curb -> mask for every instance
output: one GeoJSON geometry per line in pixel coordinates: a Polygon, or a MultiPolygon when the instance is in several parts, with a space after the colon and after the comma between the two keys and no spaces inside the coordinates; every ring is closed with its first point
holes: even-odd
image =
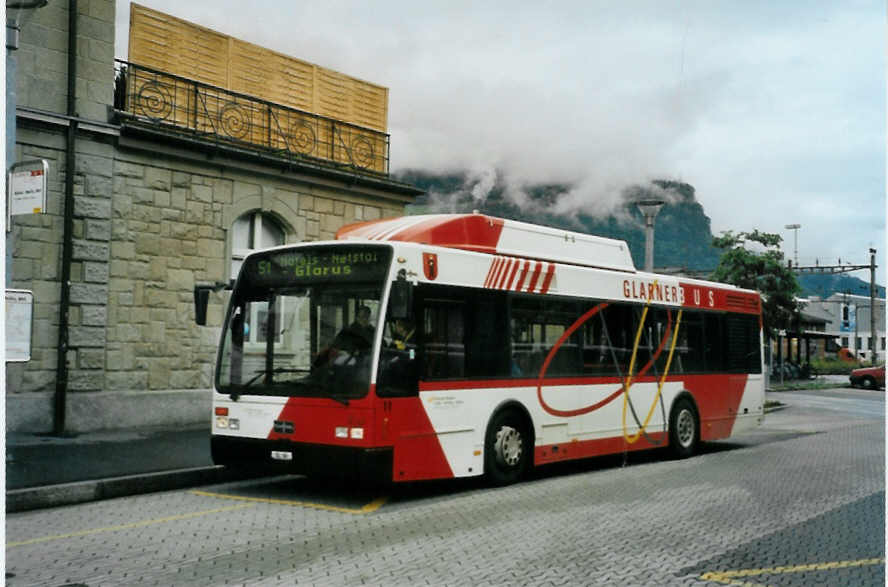
{"type": "Polygon", "coordinates": [[[11,490],[6,492],[6,512],[10,513],[83,503],[140,494],[179,489],[206,484],[234,481],[265,476],[254,472],[231,470],[221,466],[211,466],[135,475],[11,490]]]}

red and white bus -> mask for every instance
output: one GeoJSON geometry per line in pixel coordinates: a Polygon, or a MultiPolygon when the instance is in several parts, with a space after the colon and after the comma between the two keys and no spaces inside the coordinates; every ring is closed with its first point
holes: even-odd
{"type": "Polygon", "coordinates": [[[512,483],[534,465],[665,446],[678,456],[692,455],[700,442],[725,438],[763,421],[764,391],[759,294],[727,285],[636,271],[625,242],[475,214],[414,216],[359,223],[341,228],[334,241],[289,245],[256,252],[246,257],[231,296],[218,353],[213,404],[212,453],[216,464],[278,464],[295,473],[352,476],[394,482],[486,475],[495,483],[512,483]]]}

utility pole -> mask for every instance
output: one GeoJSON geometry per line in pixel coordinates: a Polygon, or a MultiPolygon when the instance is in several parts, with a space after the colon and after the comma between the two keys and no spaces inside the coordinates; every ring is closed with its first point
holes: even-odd
{"type": "Polygon", "coordinates": [[[797,223],[785,225],[786,229],[794,230],[794,263],[797,267],[799,265],[798,256],[798,231],[801,227],[801,225],[797,223]]]}
{"type": "MultiPolygon", "coordinates": [[[[876,292],[875,271],[877,267],[875,261],[876,249],[870,247],[870,264],[853,265],[849,263],[842,265],[840,260],[838,265],[822,265],[818,263],[813,266],[800,267],[789,262],[790,269],[798,274],[837,274],[866,269],[870,269],[870,340],[871,362],[875,364],[877,356],[877,345],[876,292]]],[[[861,346],[858,341],[857,310],[861,309],[861,305],[855,304],[855,321],[854,344],[855,358],[857,358],[861,346]]],[[[845,292],[846,296],[850,292],[845,292]]]]}
{"type": "Polygon", "coordinates": [[[877,340],[876,331],[876,306],[875,299],[876,295],[875,272],[876,266],[875,261],[876,249],[870,247],[869,251],[871,255],[870,266],[871,279],[870,282],[870,324],[871,330],[870,345],[871,355],[870,357],[872,365],[876,365],[876,355],[877,349],[876,344],[877,340]]]}
{"type": "Polygon", "coordinates": [[[856,303],[854,307],[855,312],[854,333],[854,355],[855,361],[859,361],[860,341],[859,339],[858,324],[859,326],[858,313],[859,308],[856,303]]]}

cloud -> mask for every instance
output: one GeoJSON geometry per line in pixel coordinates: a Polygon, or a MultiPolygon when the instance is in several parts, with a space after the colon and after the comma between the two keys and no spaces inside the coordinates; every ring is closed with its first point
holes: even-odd
{"type": "MultiPolygon", "coordinates": [[[[812,254],[865,256],[869,242],[885,248],[885,10],[883,2],[735,2],[675,0],[622,3],[595,1],[481,3],[464,1],[423,3],[401,1],[300,3],[255,0],[247,17],[233,0],[204,3],[143,0],[146,5],[296,57],[388,86],[392,169],[467,170],[474,179],[468,189],[482,196],[495,173],[510,199],[521,203],[529,184],[567,182],[574,187],[558,204],[565,212],[612,209],[627,187],[666,177],[693,184],[715,231],[759,229],[785,233],[784,224],[801,222],[812,254]],[[830,201],[849,212],[825,213],[830,201]]],[[[126,27],[118,26],[118,36],[125,45],[126,27]]]]}

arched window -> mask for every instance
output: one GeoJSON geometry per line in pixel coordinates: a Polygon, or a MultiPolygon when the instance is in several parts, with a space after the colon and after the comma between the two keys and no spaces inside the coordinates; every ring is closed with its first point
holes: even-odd
{"type": "Polygon", "coordinates": [[[230,278],[235,280],[246,255],[252,251],[258,249],[285,244],[285,234],[280,224],[269,215],[258,211],[253,211],[239,217],[233,224],[231,241],[232,253],[230,278]]]}
{"type": "MultiPolygon", "coordinates": [[[[237,218],[232,226],[231,237],[231,260],[230,279],[236,279],[244,259],[248,254],[254,250],[285,244],[285,233],[279,222],[269,215],[258,211],[251,211],[237,218]]],[[[268,314],[268,308],[265,302],[251,304],[250,310],[245,318],[245,340],[248,348],[260,343],[264,344],[268,314]]]]}

